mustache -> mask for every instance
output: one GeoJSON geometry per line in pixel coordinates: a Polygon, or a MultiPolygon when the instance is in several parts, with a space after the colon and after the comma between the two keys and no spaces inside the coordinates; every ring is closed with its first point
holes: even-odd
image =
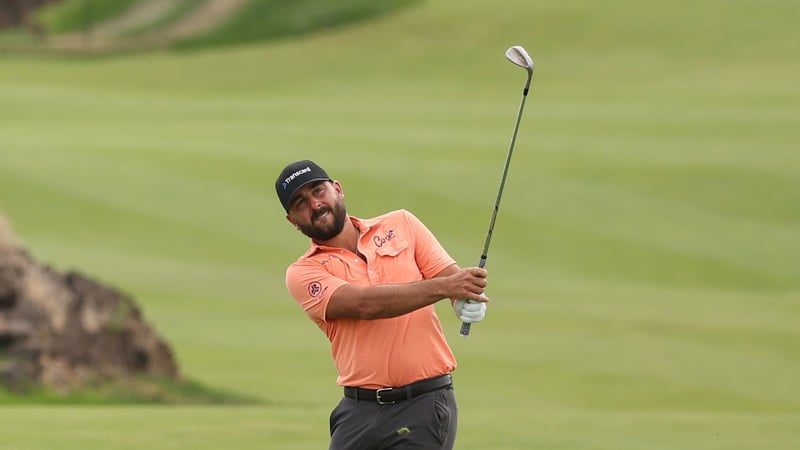
{"type": "Polygon", "coordinates": [[[326,213],[333,213],[333,209],[329,207],[325,207],[318,210],[312,214],[311,219],[313,221],[315,220],[326,213]]]}

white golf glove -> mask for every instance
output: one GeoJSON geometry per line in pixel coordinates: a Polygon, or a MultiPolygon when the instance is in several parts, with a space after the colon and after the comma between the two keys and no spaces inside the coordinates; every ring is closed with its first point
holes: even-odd
{"type": "Polygon", "coordinates": [[[453,307],[456,315],[463,323],[475,323],[484,319],[485,317],[487,306],[486,302],[478,302],[470,300],[458,300],[453,303],[453,307]]]}

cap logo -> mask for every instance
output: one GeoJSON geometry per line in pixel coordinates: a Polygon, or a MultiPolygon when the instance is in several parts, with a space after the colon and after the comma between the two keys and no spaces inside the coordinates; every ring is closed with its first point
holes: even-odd
{"type": "Polygon", "coordinates": [[[307,166],[306,168],[298,170],[286,178],[282,184],[284,190],[289,186],[287,185],[297,177],[305,173],[311,172],[311,168],[307,166]]]}

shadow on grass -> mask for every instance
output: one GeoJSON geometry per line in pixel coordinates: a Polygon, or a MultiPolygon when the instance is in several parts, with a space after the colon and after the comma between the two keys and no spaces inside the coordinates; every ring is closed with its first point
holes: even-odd
{"type": "Polygon", "coordinates": [[[179,381],[160,378],[137,378],[110,382],[95,386],[62,392],[45,388],[31,388],[20,391],[11,391],[4,387],[0,387],[0,404],[79,404],[92,405],[135,404],[192,405],[260,405],[266,403],[261,399],[245,396],[206,386],[196,381],[186,380],[179,381]]]}

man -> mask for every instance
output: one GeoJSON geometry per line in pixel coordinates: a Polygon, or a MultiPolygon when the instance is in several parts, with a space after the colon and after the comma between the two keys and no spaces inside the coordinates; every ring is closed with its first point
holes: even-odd
{"type": "Polygon", "coordinates": [[[450,373],[456,368],[455,358],[445,338],[433,304],[440,300],[450,298],[457,316],[464,322],[474,323],[484,318],[488,299],[482,294],[487,284],[485,269],[475,267],[461,269],[422,223],[408,211],[399,210],[371,219],[360,219],[348,215],[344,203],[344,192],[341,184],[331,179],[321,167],[308,159],[287,165],[275,181],[276,191],[290,223],[311,239],[311,248],[287,269],[286,282],[289,292],[330,340],[332,354],[338,373],[337,383],[344,388],[344,396],[330,416],[331,450],[384,449],[452,449],[456,436],[457,410],[450,373]]]}

